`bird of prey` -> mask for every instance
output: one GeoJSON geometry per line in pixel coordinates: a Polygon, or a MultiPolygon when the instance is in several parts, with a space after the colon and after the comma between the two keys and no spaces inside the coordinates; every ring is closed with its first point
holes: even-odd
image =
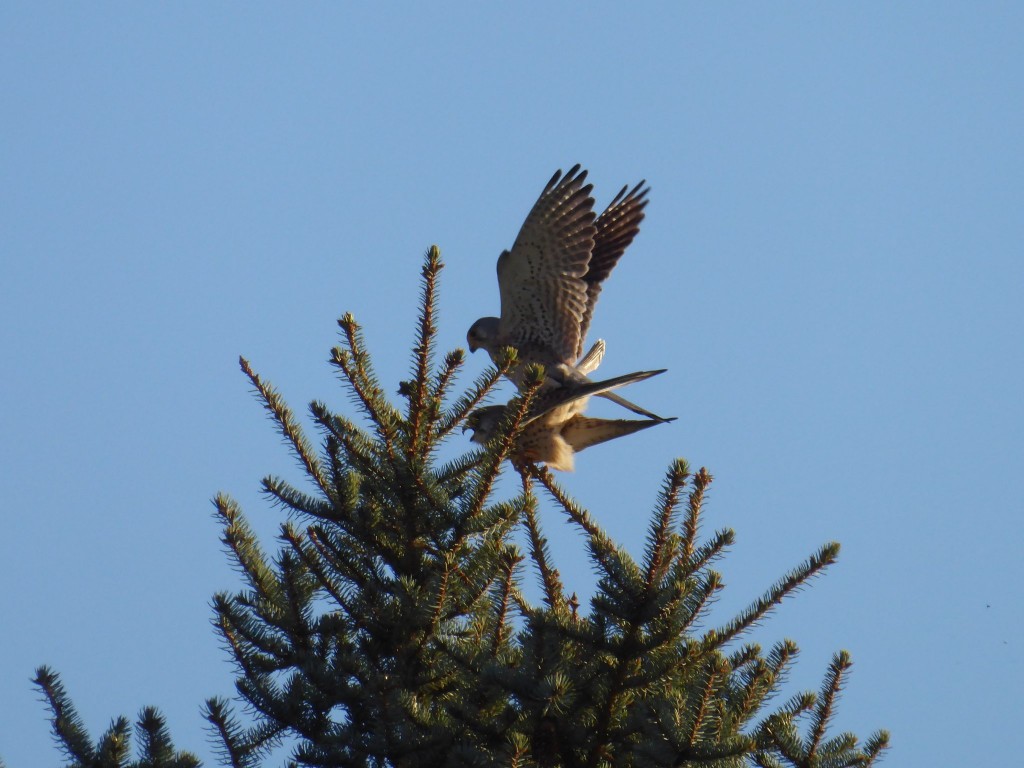
{"type": "MultiPolygon", "coordinates": [[[[539,461],[559,471],[572,471],[574,467],[574,455],[585,448],[648,428],[662,422],[657,419],[617,420],[590,418],[582,415],[586,400],[595,395],[663,373],[662,369],[632,373],[599,382],[591,382],[575,387],[557,387],[542,389],[535,397],[522,423],[521,430],[512,449],[510,458],[517,469],[539,461]]],[[[507,404],[482,407],[471,412],[462,431],[473,430],[472,441],[484,446],[496,436],[503,421],[509,414],[507,404]]]]}
{"type": "MultiPolygon", "coordinates": [[[[560,170],[551,178],[527,217],[511,249],[501,253],[497,266],[502,316],[480,318],[470,328],[466,338],[470,351],[485,349],[496,363],[501,349],[509,345],[518,349],[520,364],[509,375],[520,386],[526,363],[544,364],[548,377],[560,385],[574,387],[590,381],[575,362],[580,355],[602,285],[638,232],[649,190],[642,181],[631,190],[624,187],[599,217],[594,217],[590,183],[585,185],[586,174],[577,164],[563,177],[560,170]]],[[[650,419],[664,419],[608,391],[600,395],[650,419]]]]}

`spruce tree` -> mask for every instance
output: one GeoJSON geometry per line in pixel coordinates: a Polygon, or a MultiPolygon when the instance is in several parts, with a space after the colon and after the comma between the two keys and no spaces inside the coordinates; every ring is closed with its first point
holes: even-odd
{"type": "MultiPolygon", "coordinates": [[[[498,498],[494,487],[501,471],[515,472],[506,461],[544,372],[533,368],[529,383],[512,402],[506,423],[489,446],[444,462],[441,449],[515,362],[514,349],[457,397],[454,383],[465,358],[461,349],[438,356],[435,321],[440,255],[434,247],[426,255],[410,376],[394,403],[375,374],[357,322],[350,314],[340,319],[341,343],[330,356],[362,422],[313,401],[309,411],[321,438],[316,447],[282,398],[243,358],[240,366],[315,490],[309,493],[274,476],[263,479],[263,491],[287,514],[274,554],[265,552],[235,501],[223,493],[214,500],[227,551],[245,580],[244,590],[214,597],[215,624],[237,670],[235,705],[220,697],[206,701],[205,713],[227,766],[262,766],[275,746],[286,742],[294,766],[562,766],[572,768],[607,766],[786,766],[832,768],[873,765],[888,746],[884,730],[861,742],[852,734],[828,735],[851,662],[847,652],[836,653],[817,692],[804,692],[771,707],[797,655],[796,643],[785,639],[766,651],[742,637],[776,605],[836,560],[839,545],[827,543],[733,619],[717,626],[708,611],[723,582],[714,566],[735,539],[731,529],[702,536],[709,472],[675,460],[655,497],[644,551],[636,558],[609,537],[593,514],[568,495],[545,467],[524,466],[513,498],[498,498]],[[559,515],[576,528],[600,578],[589,606],[582,606],[552,560],[540,520],[553,525],[559,515]],[[522,584],[531,572],[540,577],[540,601],[528,599],[522,584]]],[[[129,720],[119,717],[97,741],[89,738],[56,674],[43,667],[35,679],[50,706],[55,737],[70,766],[196,766],[195,756],[175,750],[158,711],[146,708],[135,725],[137,741],[132,759],[129,720]]]]}

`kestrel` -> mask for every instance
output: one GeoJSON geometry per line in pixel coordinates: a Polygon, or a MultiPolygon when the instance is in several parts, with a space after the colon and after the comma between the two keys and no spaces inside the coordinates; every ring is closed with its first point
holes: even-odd
{"type": "MultiPolygon", "coordinates": [[[[589,381],[575,362],[581,353],[602,284],[638,232],[649,190],[643,181],[628,192],[625,186],[598,218],[593,215],[592,185],[584,183],[587,173],[576,164],[564,177],[559,171],[551,178],[527,217],[511,250],[501,253],[497,266],[502,316],[480,318],[470,328],[466,338],[470,351],[485,349],[496,363],[501,349],[507,345],[518,349],[520,364],[509,376],[520,386],[522,371],[529,362],[544,365],[549,378],[563,386],[578,386],[589,381]]],[[[650,419],[664,419],[608,391],[600,395],[650,419]]]]}
{"type": "MultiPolygon", "coordinates": [[[[663,373],[664,369],[632,373],[599,382],[590,382],[575,388],[557,387],[543,389],[535,396],[512,450],[510,458],[516,468],[541,461],[555,470],[572,471],[574,467],[574,454],[590,446],[636,432],[663,422],[657,419],[614,420],[585,417],[581,413],[589,396],[604,394],[613,389],[663,373]]],[[[473,430],[472,441],[484,445],[495,437],[508,413],[508,404],[483,407],[471,412],[462,431],[473,430]]]]}

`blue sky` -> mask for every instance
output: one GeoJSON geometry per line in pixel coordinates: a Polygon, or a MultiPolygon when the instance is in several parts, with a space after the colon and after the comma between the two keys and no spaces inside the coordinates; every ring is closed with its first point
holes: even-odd
{"type": "MultiPolygon", "coordinates": [[[[341,314],[351,310],[363,325],[383,380],[396,384],[407,374],[422,252],[437,242],[445,259],[439,329],[446,348],[463,345],[469,323],[498,309],[494,264],[553,170],[580,162],[590,169],[600,207],[624,184],[647,178],[653,189],[644,228],[605,288],[591,332],[609,344],[602,374],[665,366],[669,373],[630,389],[629,398],[680,420],[583,453],[565,484],[613,535],[638,552],[664,469],[679,455],[715,473],[706,525],[737,529],[717,616],[723,621],[826,540],[842,542],[840,562],[753,633],[764,644],[790,636],[803,648],[789,691],[816,687],[834,650],[849,648],[855,663],[837,724],[862,736],[881,726],[893,731],[892,765],[1011,764],[1023,682],[1024,560],[1023,556],[1024,200],[1024,11],[1015,3],[702,4],[647,3],[391,6],[386,13],[369,4],[5,3],[0,8],[0,344],[0,436],[5,587],[0,593],[0,756],[13,768],[56,764],[44,712],[28,680],[39,663],[57,667],[92,732],[150,703],[162,708],[180,745],[211,757],[198,709],[204,697],[232,693],[232,671],[210,628],[210,595],[239,585],[219,547],[210,498],[227,490],[269,539],[279,518],[257,492],[263,474],[298,475],[236,367],[241,353],[301,411],[315,397],[345,411],[348,403],[325,361],[341,314]]],[[[566,582],[587,595],[593,578],[578,536],[548,505],[545,527],[566,582]]],[[[486,366],[478,353],[463,382],[486,366]]]]}

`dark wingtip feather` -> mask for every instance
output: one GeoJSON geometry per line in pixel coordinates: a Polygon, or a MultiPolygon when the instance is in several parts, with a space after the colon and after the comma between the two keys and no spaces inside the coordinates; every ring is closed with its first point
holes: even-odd
{"type": "Polygon", "coordinates": [[[628,185],[624,185],[622,189],[618,192],[609,204],[608,203],[607,210],[613,207],[622,200],[626,193],[628,189],[628,185]]]}
{"type": "Polygon", "coordinates": [[[562,172],[561,169],[557,169],[549,181],[546,185],[542,193],[542,196],[548,192],[556,186],[559,180],[562,176],[562,172]]]}

